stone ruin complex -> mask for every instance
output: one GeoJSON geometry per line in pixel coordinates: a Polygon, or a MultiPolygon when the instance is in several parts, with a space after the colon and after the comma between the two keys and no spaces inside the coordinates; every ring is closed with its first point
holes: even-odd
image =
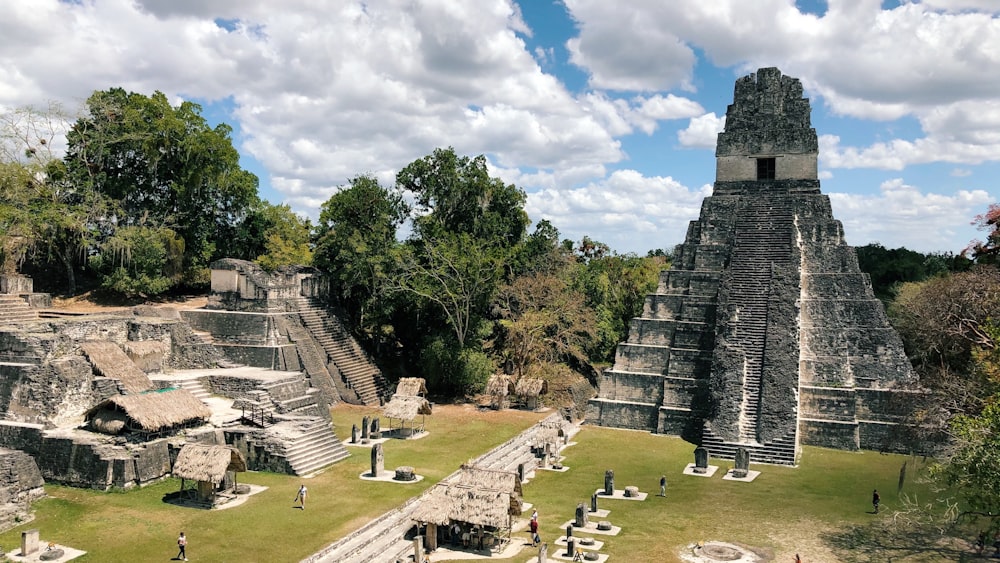
{"type": "Polygon", "coordinates": [[[699,218],[691,223],[670,270],[662,273],[656,293],[647,296],[641,316],[632,320],[628,340],[618,345],[614,366],[602,374],[599,396],[588,403],[587,421],[595,424],[681,435],[708,448],[713,456],[732,459],[738,447],[747,449],[754,461],[795,465],[800,444],[846,449],[900,450],[894,434],[910,406],[917,381],[897,333],[891,328],[881,302],[874,297],[868,275],[860,272],[855,250],[845,243],[842,224],[833,218],[829,197],[821,193],[817,172],[818,141],[810,122],[810,105],[799,80],[781,74],[777,68],[765,68],[736,81],[733,105],[728,106],[725,129],[718,137],[714,193],[703,201],[699,218]]]}
{"type": "Polygon", "coordinates": [[[388,395],[388,386],[379,370],[319,298],[328,290],[317,272],[300,267],[269,274],[249,262],[222,259],[212,264],[212,294],[205,309],[183,310],[145,306],[91,314],[53,311],[49,296],[33,292],[29,277],[0,277],[0,399],[0,461],[19,470],[0,474],[0,527],[27,514],[28,502],[43,493],[41,480],[104,490],[141,485],[169,475],[180,448],[187,442],[235,446],[245,457],[249,469],[308,475],[349,455],[331,428],[329,406],[341,401],[378,406],[388,395]]]}

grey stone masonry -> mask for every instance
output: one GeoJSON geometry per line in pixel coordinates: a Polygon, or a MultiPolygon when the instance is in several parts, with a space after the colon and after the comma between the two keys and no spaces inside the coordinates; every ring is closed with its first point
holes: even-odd
{"type": "Polygon", "coordinates": [[[818,151],[817,134],[810,124],[810,108],[799,81],[769,67],[738,80],[717,147],[717,176],[712,195],[703,201],[699,218],[691,222],[670,270],[662,273],[656,292],[647,296],[641,316],[632,320],[628,339],[618,345],[614,366],[601,375],[599,396],[588,403],[587,422],[680,435],[710,448],[714,457],[732,459],[741,446],[758,462],[795,464],[799,443],[850,449],[873,447],[886,450],[893,428],[906,414],[917,380],[880,302],[874,297],[868,276],[860,271],[854,249],[845,243],[842,224],[834,218],[828,197],[821,193],[816,171],[818,151]]]}

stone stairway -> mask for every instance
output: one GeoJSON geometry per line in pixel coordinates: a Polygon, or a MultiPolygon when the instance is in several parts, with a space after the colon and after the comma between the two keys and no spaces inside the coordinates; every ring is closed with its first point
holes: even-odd
{"type": "Polygon", "coordinates": [[[348,450],[338,438],[334,432],[330,423],[323,419],[318,419],[313,423],[303,428],[301,434],[292,439],[286,448],[286,459],[296,475],[303,476],[311,476],[320,470],[349,456],[348,450]]]}
{"type": "Polygon", "coordinates": [[[299,297],[299,313],[303,324],[327,354],[350,389],[354,391],[362,403],[369,406],[378,406],[390,393],[389,385],[379,369],[335,316],[331,314],[315,300],[310,298],[299,297]]]}
{"type": "Polygon", "coordinates": [[[279,318],[275,320],[281,331],[288,333],[289,338],[296,346],[296,350],[303,370],[308,377],[311,385],[323,391],[328,397],[332,404],[344,398],[327,366],[325,352],[315,340],[309,329],[295,320],[279,318]]]}
{"type": "Polygon", "coordinates": [[[175,382],[176,386],[180,388],[185,389],[191,393],[196,398],[203,402],[212,395],[211,393],[207,390],[202,382],[198,379],[183,379],[175,382]]]}
{"type": "Polygon", "coordinates": [[[39,319],[38,312],[30,307],[27,302],[18,295],[8,294],[0,294],[0,324],[16,323],[37,320],[39,319]]]}
{"type": "Polygon", "coordinates": [[[706,427],[703,431],[701,446],[707,448],[711,457],[722,459],[734,460],[738,448],[745,448],[750,454],[750,463],[765,463],[781,465],[796,465],[796,440],[794,433],[765,444],[755,442],[751,443],[735,443],[727,442],[720,437],[716,436],[706,427]]]}
{"type": "Polygon", "coordinates": [[[757,422],[760,405],[760,388],[766,344],[769,298],[771,291],[771,282],[775,266],[787,267],[791,265],[791,235],[792,215],[790,207],[779,198],[756,193],[753,198],[748,198],[736,222],[736,237],[727,278],[730,306],[735,305],[737,319],[727,340],[743,353],[745,364],[739,429],[741,442],[755,442],[757,438],[757,422]]]}

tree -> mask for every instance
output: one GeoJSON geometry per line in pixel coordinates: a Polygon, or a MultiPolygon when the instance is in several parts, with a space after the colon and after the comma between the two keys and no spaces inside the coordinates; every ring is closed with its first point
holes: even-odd
{"type": "Polygon", "coordinates": [[[506,254],[491,245],[468,234],[444,233],[434,239],[410,242],[403,247],[396,287],[400,291],[406,292],[434,305],[444,316],[460,349],[464,349],[478,324],[484,317],[495,292],[503,270],[506,254]]]}
{"type": "Polygon", "coordinates": [[[111,202],[85,186],[78,186],[68,181],[64,163],[58,159],[53,148],[57,139],[69,125],[69,121],[58,105],[50,105],[45,111],[27,107],[0,113],[0,273],[13,274],[27,260],[38,268],[53,263],[64,273],[67,288],[71,293],[76,291],[76,268],[78,259],[95,240],[97,222],[110,214],[111,202]]]}
{"type": "Polygon", "coordinates": [[[522,190],[497,178],[490,177],[485,157],[481,155],[474,158],[457,156],[453,148],[435,149],[432,154],[409,164],[398,173],[396,178],[397,188],[414,193],[417,215],[414,224],[417,237],[434,238],[443,233],[464,233],[499,246],[510,247],[521,244],[529,221],[524,209],[526,195],[522,190]]]}
{"type": "Polygon", "coordinates": [[[91,258],[91,268],[104,274],[102,287],[129,297],[141,296],[146,297],[158,295],[166,292],[180,281],[183,270],[184,243],[172,230],[164,228],[152,228],[141,226],[130,226],[117,229],[113,235],[101,245],[101,252],[91,258]]]}
{"type": "Polygon", "coordinates": [[[87,99],[87,115],[77,120],[67,135],[68,146],[65,158],[70,185],[98,192],[118,204],[118,212],[107,218],[110,231],[123,226],[143,226],[170,229],[183,239],[185,246],[184,264],[189,280],[203,279],[208,264],[225,245],[225,237],[232,225],[240,223],[257,199],[257,177],[239,167],[239,155],[232,145],[230,127],[222,123],[212,129],[200,115],[201,107],[189,101],[173,108],[161,91],[148,96],[115,88],[96,92],[87,99]]]}
{"type": "Polygon", "coordinates": [[[995,264],[1000,253],[1000,203],[994,203],[989,205],[986,212],[975,217],[972,222],[979,230],[987,233],[985,241],[973,240],[962,253],[971,255],[976,262],[995,264]]]}
{"type": "Polygon", "coordinates": [[[596,337],[596,321],[593,311],[585,306],[585,298],[580,292],[572,290],[563,280],[552,274],[536,274],[519,277],[501,290],[496,301],[497,312],[501,319],[501,334],[498,339],[497,354],[509,363],[519,378],[541,369],[547,364],[552,364],[571,357],[579,361],[585,361],[584,347],[596,337]]]}
{"type": "Polygon", "coordinates": [[[266,227],[263,233],[263,252],[257,256],[255,262],[267,271],[273,271],[281,267],[299,265],[311,265],[313,261],[313,253],[310,243],[311,229],[309,220],[301,217],[294,213],[288,205],[272,205],[263,201],[261,205],[266,227]]]}
{"type": "Polygon", "coordinates": [[[350,180],[349,185],[332,196],[322,205],[318,223],[315,230],[316,245],[315,264],[331,276],[331,292],[346,310],[357,326],[368,327],[368,311],[385,304],[391,278],[395,270],[395,250],[398,245],[396,234],[407,214],[408,209],[400,194],[384,187],[372,176],[359,176],[350,180]]]}

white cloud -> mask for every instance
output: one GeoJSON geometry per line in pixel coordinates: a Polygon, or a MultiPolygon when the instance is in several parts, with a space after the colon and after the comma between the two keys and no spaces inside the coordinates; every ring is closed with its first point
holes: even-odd
{"type": "Polygon", "coordinates": [[[634,170],[617,170],[605,179],[574,188],[548,187],[529,193],[526,209],[533,220],[548,219],[559,228],[563,238],[579,240],[584,236],[591,236],[619,251],[632,251],[640,253],[657,248],[672,248],[683,241],[688,222],[698,218],[702,199],[711,193],[711,187],[707,185],[697,189],[688,188],[670,177],[646,177],[634,170]]]}
{"type": "Polygon", "coordinates": [[[850,244],[862,245],[877,241],[887,248],[903,247],[921,252],[960,251],[964,242],[975,238],[975,231],[969,224],[971,218],[995,201],[985,190],[960,190],[951,195],[925,192],[897,178],[883,183],[878,194],[869,195],[836,193],[829,194],[835,217],[843,223],[846,237],[850,244]]]}
{"type": "Polygon", "coordinates": [[[726,119],[725,115],[717,117],[714,112],[710,112],[701,116],[697,117],[691,119],[687,128],[683,130],[678,131],[678,139],[681,145],[686,147],[709,148],[715,148],[718,138],[718,133],[724,130],[726,119]]]}

